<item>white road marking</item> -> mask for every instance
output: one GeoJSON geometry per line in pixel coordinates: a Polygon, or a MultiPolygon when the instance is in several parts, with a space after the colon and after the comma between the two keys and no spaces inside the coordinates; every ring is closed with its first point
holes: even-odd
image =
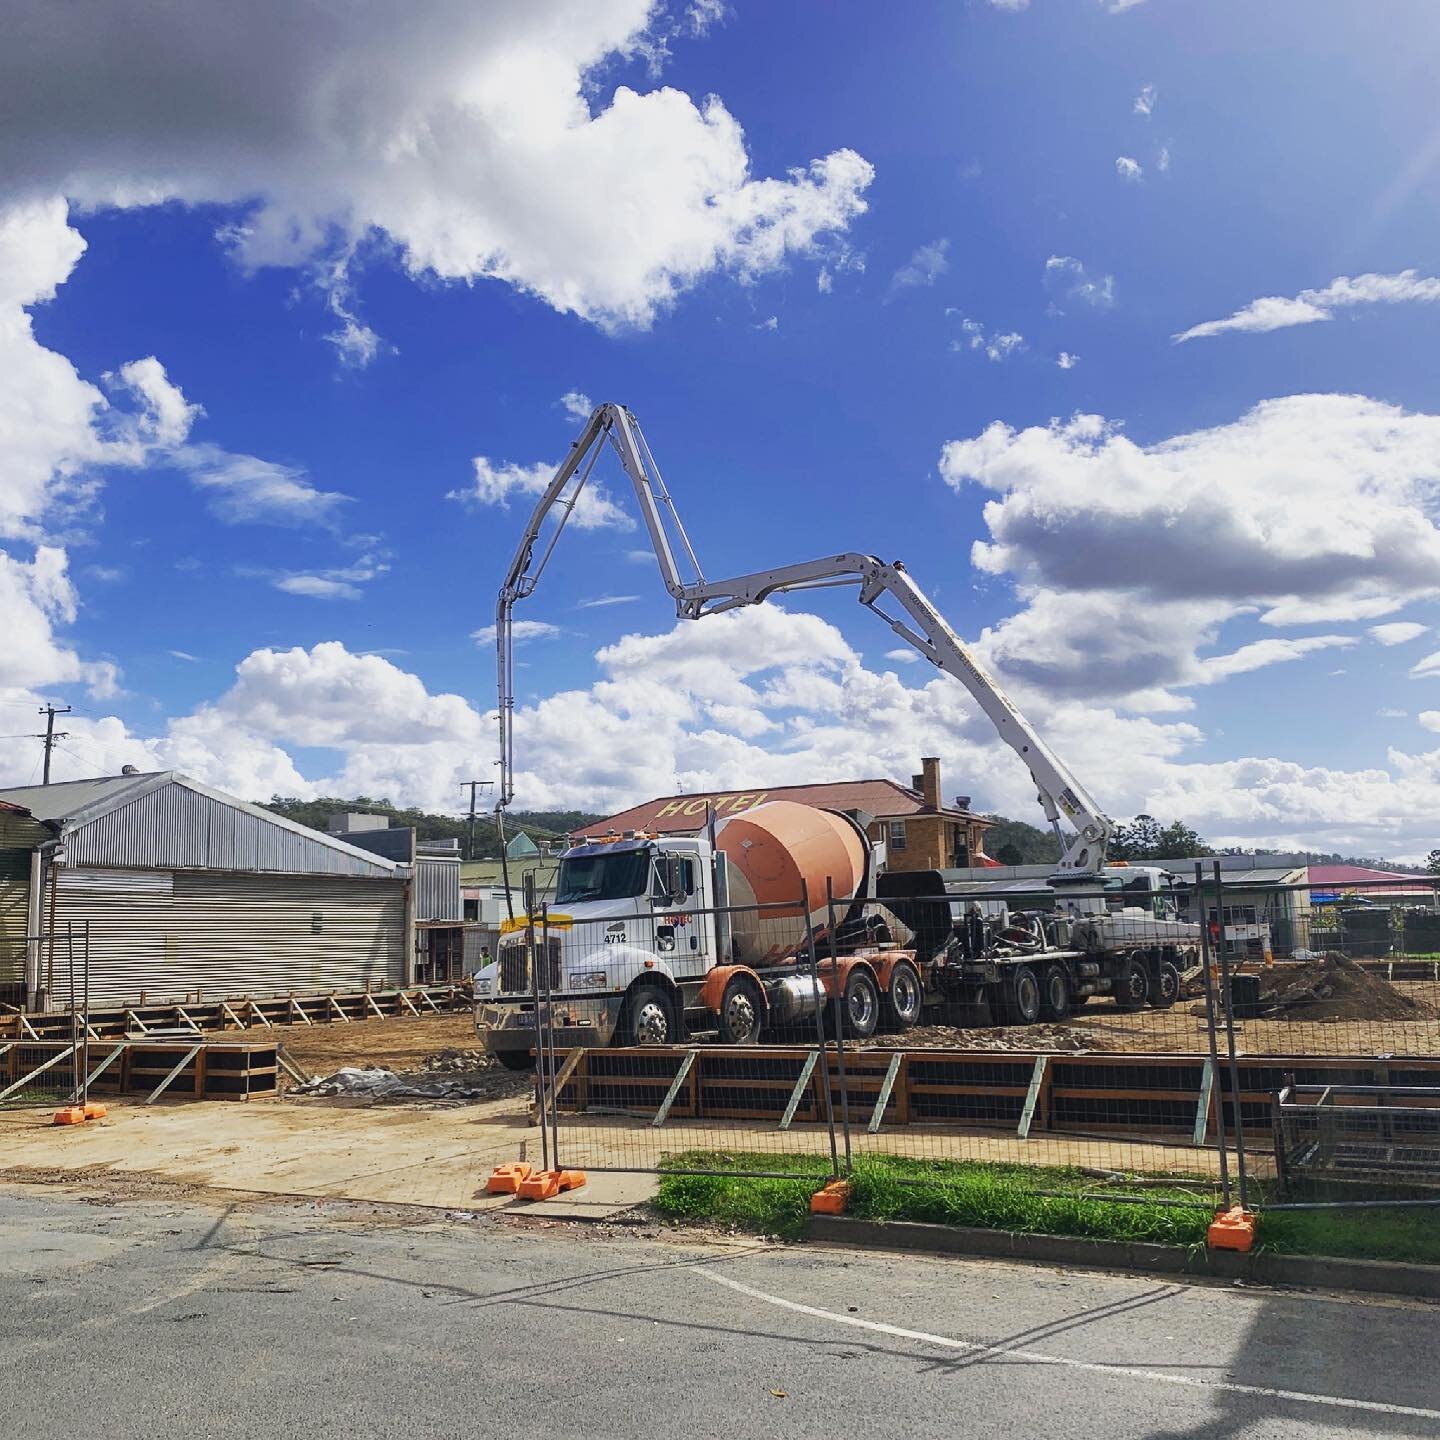
{"type": "Polygon", "coordinates": [[[1251,1385],[1096,1362],[962,1340],[838,1313],[770,1294],[723,1275],[704,1265],[694,1271],[708,1280],[766,1304],[824,1320],[893,1337],[917,1341],[952,1350],[1008,1358],[1157,1383],[1387,1415],[1440,1420],[1440,1410],[1251,1385]]]}

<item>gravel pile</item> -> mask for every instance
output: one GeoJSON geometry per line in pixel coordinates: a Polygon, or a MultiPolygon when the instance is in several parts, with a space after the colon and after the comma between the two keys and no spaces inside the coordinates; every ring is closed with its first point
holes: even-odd
{"type": "Polygon", "coordinates": [[[531,1076],[509,1072],[482,1051],[446,1049],[424,1058],[419,1073],[400,1073],[378,1066],[345,1066],[329,1075],[314,1079],[287,1092],[293,1096],[328,1098],[341,1097],[377,1102],[397,1100],[424,1100],[461,1103],[523,1096],[533,1088],[531,1076]]]}

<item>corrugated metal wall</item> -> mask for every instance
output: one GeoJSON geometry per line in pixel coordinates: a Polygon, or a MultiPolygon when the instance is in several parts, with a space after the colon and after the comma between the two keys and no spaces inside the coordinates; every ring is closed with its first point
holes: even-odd
{"type": "Polygon", "coordinates": [[[277,817],[266,817],[171,782],[79,827],[67,835],[67,866],[120,866],[303,874],[308,873],[383,877],[393,875],[393,867],[378,858],[341,850],[314,835],[285,827],[277,817]]]}
{"type": "Polygon", "coordinates": [[[31,850],[23,848],[0,848],[0,1000],[13,1004],[24,984],[31,850]]]}
{"type": "Polygon", "coordinates": [[[29,816],[0,810],[0,1000],[14,1005],[23,998],[31,855],[35,847],[51,835],[47,828],[29,816]]]}
{"type": "Polygon", "coordinates": [[[460,880],[460,859],[422,857],[415,860],[415,921],[450,920],[458,921],[463,919],[460,880]]]}
{"type": "MultiPolygon", "coordinates": [[[[90,998],[92,1005],[180,999],[198,992],[204,998],[380,988],[403,982],[406,928],[403,882],[316,876],[269,876],[207,872],[129,871],[74,868],[60,871],[56,916],[58,927],[90,925],[90,998]]],[[[63,941],[56,947],[51,1002],[67,1004],[67,965],[63,941]]]]}

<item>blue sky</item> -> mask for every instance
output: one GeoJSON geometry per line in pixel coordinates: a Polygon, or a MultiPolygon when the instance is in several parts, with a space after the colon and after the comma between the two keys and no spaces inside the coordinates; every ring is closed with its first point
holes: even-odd
{"type": "MultiPolygon", "coordinates": [[[[29,40],[1,61],[0,259],[13,393],[0,401],[0,590],[17,638],[0,671],[3,730],[28,731],[43,698],[75,705],[58,774],[173,764],[243,793],[359,791],[458,809],[461,778],[494,774],[492,654],[477,640],[539,478],[579,428],[566,395],[622,401],[637,412],[711,577],[853,548],[903,560],[1113,814],[1183,815],[1215,839],[1424,854],[1440,789],[1435,500],[1440,465],[1437,49],[1433,6],[1287,3],[826,4],[420,3],[408,24],[350,16],[322,35],[319,5],[258,5],[248,26],[195,3],[158,57],[151,41],[165,6],[132,0],[91,29],[38,4],[29,40]]],[[[948,788],[1035,819],[1025,775],[953,686],[888,653],[897,643],[843,595],[678,630],[640,536],[620,521],[566,534],[544,586],[520,613],[554,629],[521,647],[520,803],[615,807],[657,793],[911,772],[921,750],[943,756],[948,788]]],[[[14,784],[32,778],[39,745],[2,739],[0,773],[14,784]]],[[[602,484],[633,516],[613,464],[602,484]]]]}

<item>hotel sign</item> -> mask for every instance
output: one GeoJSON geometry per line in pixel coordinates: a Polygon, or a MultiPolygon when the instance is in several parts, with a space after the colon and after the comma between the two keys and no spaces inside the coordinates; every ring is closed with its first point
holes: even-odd
{"type": "Polygon", "coordinates": [[[733,814],[753,808],[765,801],[768,792],[745,793],[715,796],[680,797],[670,801],[660,808],[652,818],[652,822],[679,816],[696,816],[705,814],[707,805],[713,805],[717,815],[733,814]]]}

